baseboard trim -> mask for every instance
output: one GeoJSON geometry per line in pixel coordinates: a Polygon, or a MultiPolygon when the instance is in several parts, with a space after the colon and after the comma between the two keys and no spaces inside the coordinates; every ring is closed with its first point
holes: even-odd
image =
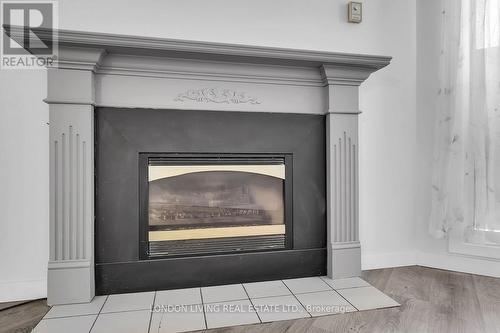
{"type": "Polygon", "coordinates": [[[408,266],[416,265],[433,268],[473,274],[494,277],[500,277],[500,261],[483,258],[477,258],[449,253],[447,254],[437,254],[420,251],[410,251],[408,252],[395,252],[389,253],[367,254],[362,255],[362,269],[366,270],[386,268],[408,266]]]}
{"type": "Polygon", "coordinates": [[[4,302],[21,301],[38,299],[47,297],[47,282],[46,278],[41,280],[12,281],[0,281],[0,302],[4,302]]]}
{"type": "Polygon", "coordinates": [[[481,258],[477,258],[454,254],[448,254],[444,255],[422,252],[418,252],[417,263],[418,265],[428,267],[466,273],[500,278],[500,261],[481,258]]]}
{"type": "Polygon", "coordinates": [[[56,305],[78,303],[86,303],[91,301],[95,294],[94,273],[94,266],[92,261],[68,261],[66,262],[49,262],[48,269],[48,280],[47,305],[56,305]]]}
{"type": "Polygon", "coordinates": [[[332,243],[328,245],[327,268],[327,272],[329,277],[334,279],[360,276],[361,272],[361,250],[359,242],[347,242],[345,243],[332,243]]]}

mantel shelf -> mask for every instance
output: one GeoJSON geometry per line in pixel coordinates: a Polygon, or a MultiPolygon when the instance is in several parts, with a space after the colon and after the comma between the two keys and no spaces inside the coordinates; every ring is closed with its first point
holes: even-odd
{"type": "MultiPolygon", "coordinates": [[[[341,53],[300,49],[283,48],[237,44],[158,38],[90,32],[63,30],[56,30],[55,34],[61,47],[95,48],[104,50],[108,53],[155,56],[188,59],[197,59],[246,63],[278,65],[312,67],[318,67],[328,65],[359,67],[375,71],[388,65],[392,58],[387,56],[341,53]]],[[[4,25],[4,29],[10,37],[16,40],[21,40],[24,36],[23,27],[4,25]]],[[[40,29],[34,29],[41,40],[52,38],[53,30],[40,29]]]]}

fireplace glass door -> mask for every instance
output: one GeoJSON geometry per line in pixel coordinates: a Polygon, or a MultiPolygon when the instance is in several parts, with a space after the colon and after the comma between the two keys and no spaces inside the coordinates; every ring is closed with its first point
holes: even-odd
{"type": "Polygon", "coordinates": [[[145,196],[144,215],[147,215],[147,257],[211,254],[219,253],[281,249],[286,248],[286,183],[287,177],[286,156],[230,156],[224,155],[206,156],[178,156],[149,154],[147,158],[147,188],[140,192],[145,196]]]}

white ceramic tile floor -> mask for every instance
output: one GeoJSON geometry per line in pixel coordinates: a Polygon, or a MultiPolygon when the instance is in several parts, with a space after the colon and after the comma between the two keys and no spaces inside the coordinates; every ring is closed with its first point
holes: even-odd
{"type": "Polygon", "coordinates": [[[201,293],[200,288],[189,288],[185,289],[167,290],[157,292],[155,300],[155,306],[175,305],[179,305],[202,304],[201,293]]]}
{"type": "Polygon", "coordinates": [[[192,304],[185,306],[179,306],[175,311],[167,312],[168,311],[154,312],[152,315],[150,327],[150,332],[159,333],[164,333],[185,332],[206,329],[204,310],[202,304],[192,304]]]}
{"type": "Polygon", "coordinates": [[[302,318],[310,317],[309,313],[307,312],[294,295],[270,297],[252,299],[253,304],[261,321],[264,322],[269,322],[302,318]]]}
{"type": "Polygon", "coordinates": [[[277,296],[284,296],[292,294],[282,281],[278,280],[276,281],[268,281],[251,283],[247,283],[243,284],[244,287],[247,293],[250,298],[255,298],[277,296]]]}
{"type": "Polygon", "coordinates": [[[331,290],[332,288],[327,284],[319,277],[308,277],[304,278],[292,279],[282,280],[291,291],[292,293],[296,294],[323,291],[331,290]]]}
{"type": "Polygon", "coordinates": [[[357,311],[354,307],[334,290],[327,291],[323,291],[311,293],[297,294],[296,297],[305,308],[313,317],[326,315],[343,313],[357,311]]]}
{"type": "Polygon", "coordinates": [[[365,310],[388,307],[399,306],[399,304],[391,298],[372,286],[367,287],[353,288],[338,290],[339,293],[348,301],[352,304],[359,310],[365,310]]]}
{"type": "Polygon", "coordinates": [[[229,301],[240,300],[248,299],[248,296],[241,284],[233,284],[231,285],[226,285],[209,287],[205,287],[201,288],[203,300],[203,303],[212,303],[229,301]]]}
{"type": "Polygon", "coordinates": [[[69,317],[50,319],[42,319],[31,333],[66,333],[70,332],[75,333],[89,333],[89,332],[97,317],[97,315],[91,315],[89,316],[81,316],[69,317]]]}
{"type": "Polygon", "coordinates": [[[90,333],[143,333],[148,332],[151,315],[150,310],[141,310],[139,311],[118,312],[112,313],[101,313],[98,317],[90,333]]]}
{"type": "Polygon", "coordinates": [[[90,303],[59,306],[54,306],[32,332],[39,333],[103,333],[146,333],[150,332],[161,333],[183,332],[211,328],[233,326],[332,314],[397,306],[400,304],[359,278],[352,278],[333,280],[323,277],[306,278],[270,281],[209,287],[172,290],[152,292],[98,296],[90,303]]]}
{"type": "Polygon", "coordinates": [[[101,311],[102,313],[119,312],[128,311],[143,310],[150,309],[154,302],[155,292],[144,292],[140,293],[136,293],[118,294],[110,295],[106,301],[102,310],[101,311]]]}
{"type": "Polygon", "coordinates": [[[205,304],[205,312],[207,327],[208,329],[231,326],[250,324],[260,323],[259,317],[253,309],[250,300],[239,300],[237,301],[205,304]]]}
{"type": "Polygon", "coordinates": [[[331,279],[327,277],[321,277],[322,279],[334,289],[336,290],[341,289],[351,288],[362,287],[370,286],[371,285],[367,282],[358,277],[347,278],[337,279],[331,279]]]}

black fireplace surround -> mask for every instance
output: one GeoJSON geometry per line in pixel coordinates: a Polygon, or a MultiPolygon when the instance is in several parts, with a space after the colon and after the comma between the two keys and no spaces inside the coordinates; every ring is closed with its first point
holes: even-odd
{"type": "Polygon", "coordinates": [[[321,275],[326,273],[326,194],[325,117],[321,115],[234,112],[101,108],[96,108],[95,115],[96,178],[95,262],[96,294],[118,293],[215,285],[321,275]],[[173,256],[150,256],[148,250],[146,196],[145,159],[163,157],[174,158],[237,159],[244,160],[286,157],[285,207],[286,245],[281,248],[214,253],[191,253],[173,256]]]}

